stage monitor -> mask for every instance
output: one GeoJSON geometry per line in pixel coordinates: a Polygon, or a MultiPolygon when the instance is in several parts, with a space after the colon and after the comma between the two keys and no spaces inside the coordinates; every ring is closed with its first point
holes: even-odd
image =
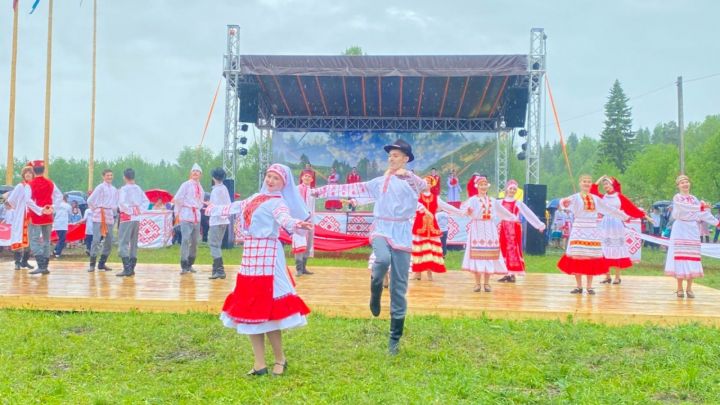
{"type": "Polygon", "coordinates": [[[520,128],[525,126],[527,112],[528,98],[529,96],[527,87],[512,87],[507,90],[508,103],[505,108],[504,117],[507,128],[520,128]]]}
{"type": "Polygon", "coordinates": [[[259,104],[258,106],[259,89],[258,85],[253,83],[240,83],[238,86],[239,110],[239,121],[242,122],[255,123],[258,119],[258,114],[259,104]]]}
{"type": "MultiPolygon", "coordinates": [[[[543,222],[545,222],[546,199],[547,191],[547,186],[540,184],[524,184],[524,202],[537,217],[543,222]]],[[[532,255],[544,255],[546,252],[546,239],[545,234],[540,232],[530,225],[526,223],[524,237],[525,235],[525,252],[532,255]]]]}

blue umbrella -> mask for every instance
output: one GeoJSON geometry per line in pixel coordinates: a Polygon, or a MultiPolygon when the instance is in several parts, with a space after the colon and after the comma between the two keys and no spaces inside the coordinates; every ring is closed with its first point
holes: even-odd
{"type": "Polygon", "coordinates": [[[557,209],[559,206],[559,202],[561,200],[557,198],[550,201],[547,206],[548,209],[557,209]]]}

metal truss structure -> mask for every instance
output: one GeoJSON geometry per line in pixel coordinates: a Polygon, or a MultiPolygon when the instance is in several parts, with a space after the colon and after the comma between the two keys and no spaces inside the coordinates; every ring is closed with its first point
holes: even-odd
{"type": "Polygon", "coordinates": [[[445,118],[416,118],[394,117],[348,117],[344,116],[330,117],[280,117],[274,117],[274,127],[286,131],[371,131],[414,132],[434,131],[459,132],[467,131],[484,132],[495,132],[497,124],[497,119],[467,119],[445,118]]]}
{"type": "MultiPolygon", "coordinates": [[[[255,124],[260,131],[260,136],[256,139],[258,150],[258,184],[262,184],[265,170],[272,162],[272,141],[275,131],[308,132],[312,131],[331,132],[353,131],[422,132],[495,132],[497,136],[496,177],[499,189],[504,188],[508,178],[508,158],[512,152],[511,137],[512,128],[503,128],[503,117],[483,118],[442,118],[327,116],[323,117],[301,116],[273,116],[267,100],[261,94],[259,98],[258,120],[255,124]]],[[[531,48],[528,57],[528,76],[522,78],[522,82],[516,84],[524,87],[527,79],[529,98],[527,126],[528,135],[527,158],[527,183],[539,183],[540,156],[541,107],[544,86],[542,84],[545,72],[545,36],[543,28],[532,28],[531,33],[531,48]]],[[[230,180],[236,178],[238,165],[238,138],[240,109],[239,86],[249,80],[242,75],[240,69],[239,36],[241,28],[237,25],[227,25],[227,43],[223,70],[226,83],[225,130],[223,148],[223,166],[230,180]]]]}
{"type": "Polygon", "coordinates": [[[529,91],[526,128],[528,133],[527,140],[527,156],[526,179],[527,184],[540,184],[540,159],[542,119],[542,104],[544,96],[544,85],[543,81],[546,70],[546,36],[543,28],[531,28],[530,51],[528,55],[528,71],[529,75],[528,86],[529,91]]]}
{"type": "Polygon", "coordinates": [[[496,141],[497,148],[496,153],[496,179],[498,191],[503,190],[507,184],[509,167],[508,165],[509,161],[509,157],[512,145],[512,138],[509,129],[503,128],[502,122],[501,122],[496,141]]]}
{"type": "Polygon", "coordinates": [[[223,157],[223,168],[227,174],[227,178],[234,180],[237,172],[237,140],[239,111],[238,84],[240,77],[239,48],[239,35],[240,27],[237,25],[227,25],[227,45],[226,52],[224,56],[224,66],[223,70],[226,81],[226,88],[225,95],[226,99],[224,139],[222,155],[223,157]]]}

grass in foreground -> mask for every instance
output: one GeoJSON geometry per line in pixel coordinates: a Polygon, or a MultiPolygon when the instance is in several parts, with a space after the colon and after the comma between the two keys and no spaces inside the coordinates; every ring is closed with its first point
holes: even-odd
{"type": "Polygon", "coordinates": [[[385,355],[388,321],[311,316],[309,326],[285,334],[286,353],[289,360],[288,374],[280,378],[250,378],[242,376],[253,364],[248,340],[221,326],[215,315],[201,314],[83,313],[1,310],[0,321],[0,403],[350,403],[354,404],[463,403],[717,403],[720,399],[720,335],[717,329],[695,325],[665,328],[646,325],[614,327],[584,323],[549,321],[513,321],[478,319],[442,319],[434,317],[409,317],[400,355],[394,358],[385,355]]]}

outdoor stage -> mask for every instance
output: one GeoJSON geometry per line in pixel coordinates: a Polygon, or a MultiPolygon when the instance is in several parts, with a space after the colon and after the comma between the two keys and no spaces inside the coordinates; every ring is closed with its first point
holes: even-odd
{"type": "MultiPolygon", "coordinates": [[[[573,296],[568,292],[574,287],[572,277],[560,274],[529,274],[514,284],[493,283],[493,293],[474,293],[471,274],[452,271],[435,276],[435,282],[410,280],[408,298],[410,315],[438,315],[446,317],[464,316],[515,319],[579,319],[610,324],[628,324],[652,322],[658,324],[698,323],[720,326],[720,290],[697,285],[693,286],[697,296],[694,300],[676,298],[673,292],[675,280],[665,277],[625,276],[621,286],[596,285],[597,296],[573,296]]],[[[200,271],[194,275],[180,276],[178,266],[138,264],[135,278],[117,278],[114,272],[86,273],[86,263],[54,261],[51,265],[51,274],[47,276],[28,275],[27,270],[14,271],[10,262],[0,263],[0,308],[19,308],[44,310],[185,312],[194,311],[218,313],[226,295],[234,286],[234,273],[232,265],[227,280],[209,281],[210,266],[194,266],[200,271]]],[[[367,270],[361,269],[311,267],[317,274],[297,279],[297,290],[314,312],[329,315],[368,318],[369,275],[367,270]]],[[[388,317],[388,295],[386,290],[383,299],[383,316],[388,317]]]]}

